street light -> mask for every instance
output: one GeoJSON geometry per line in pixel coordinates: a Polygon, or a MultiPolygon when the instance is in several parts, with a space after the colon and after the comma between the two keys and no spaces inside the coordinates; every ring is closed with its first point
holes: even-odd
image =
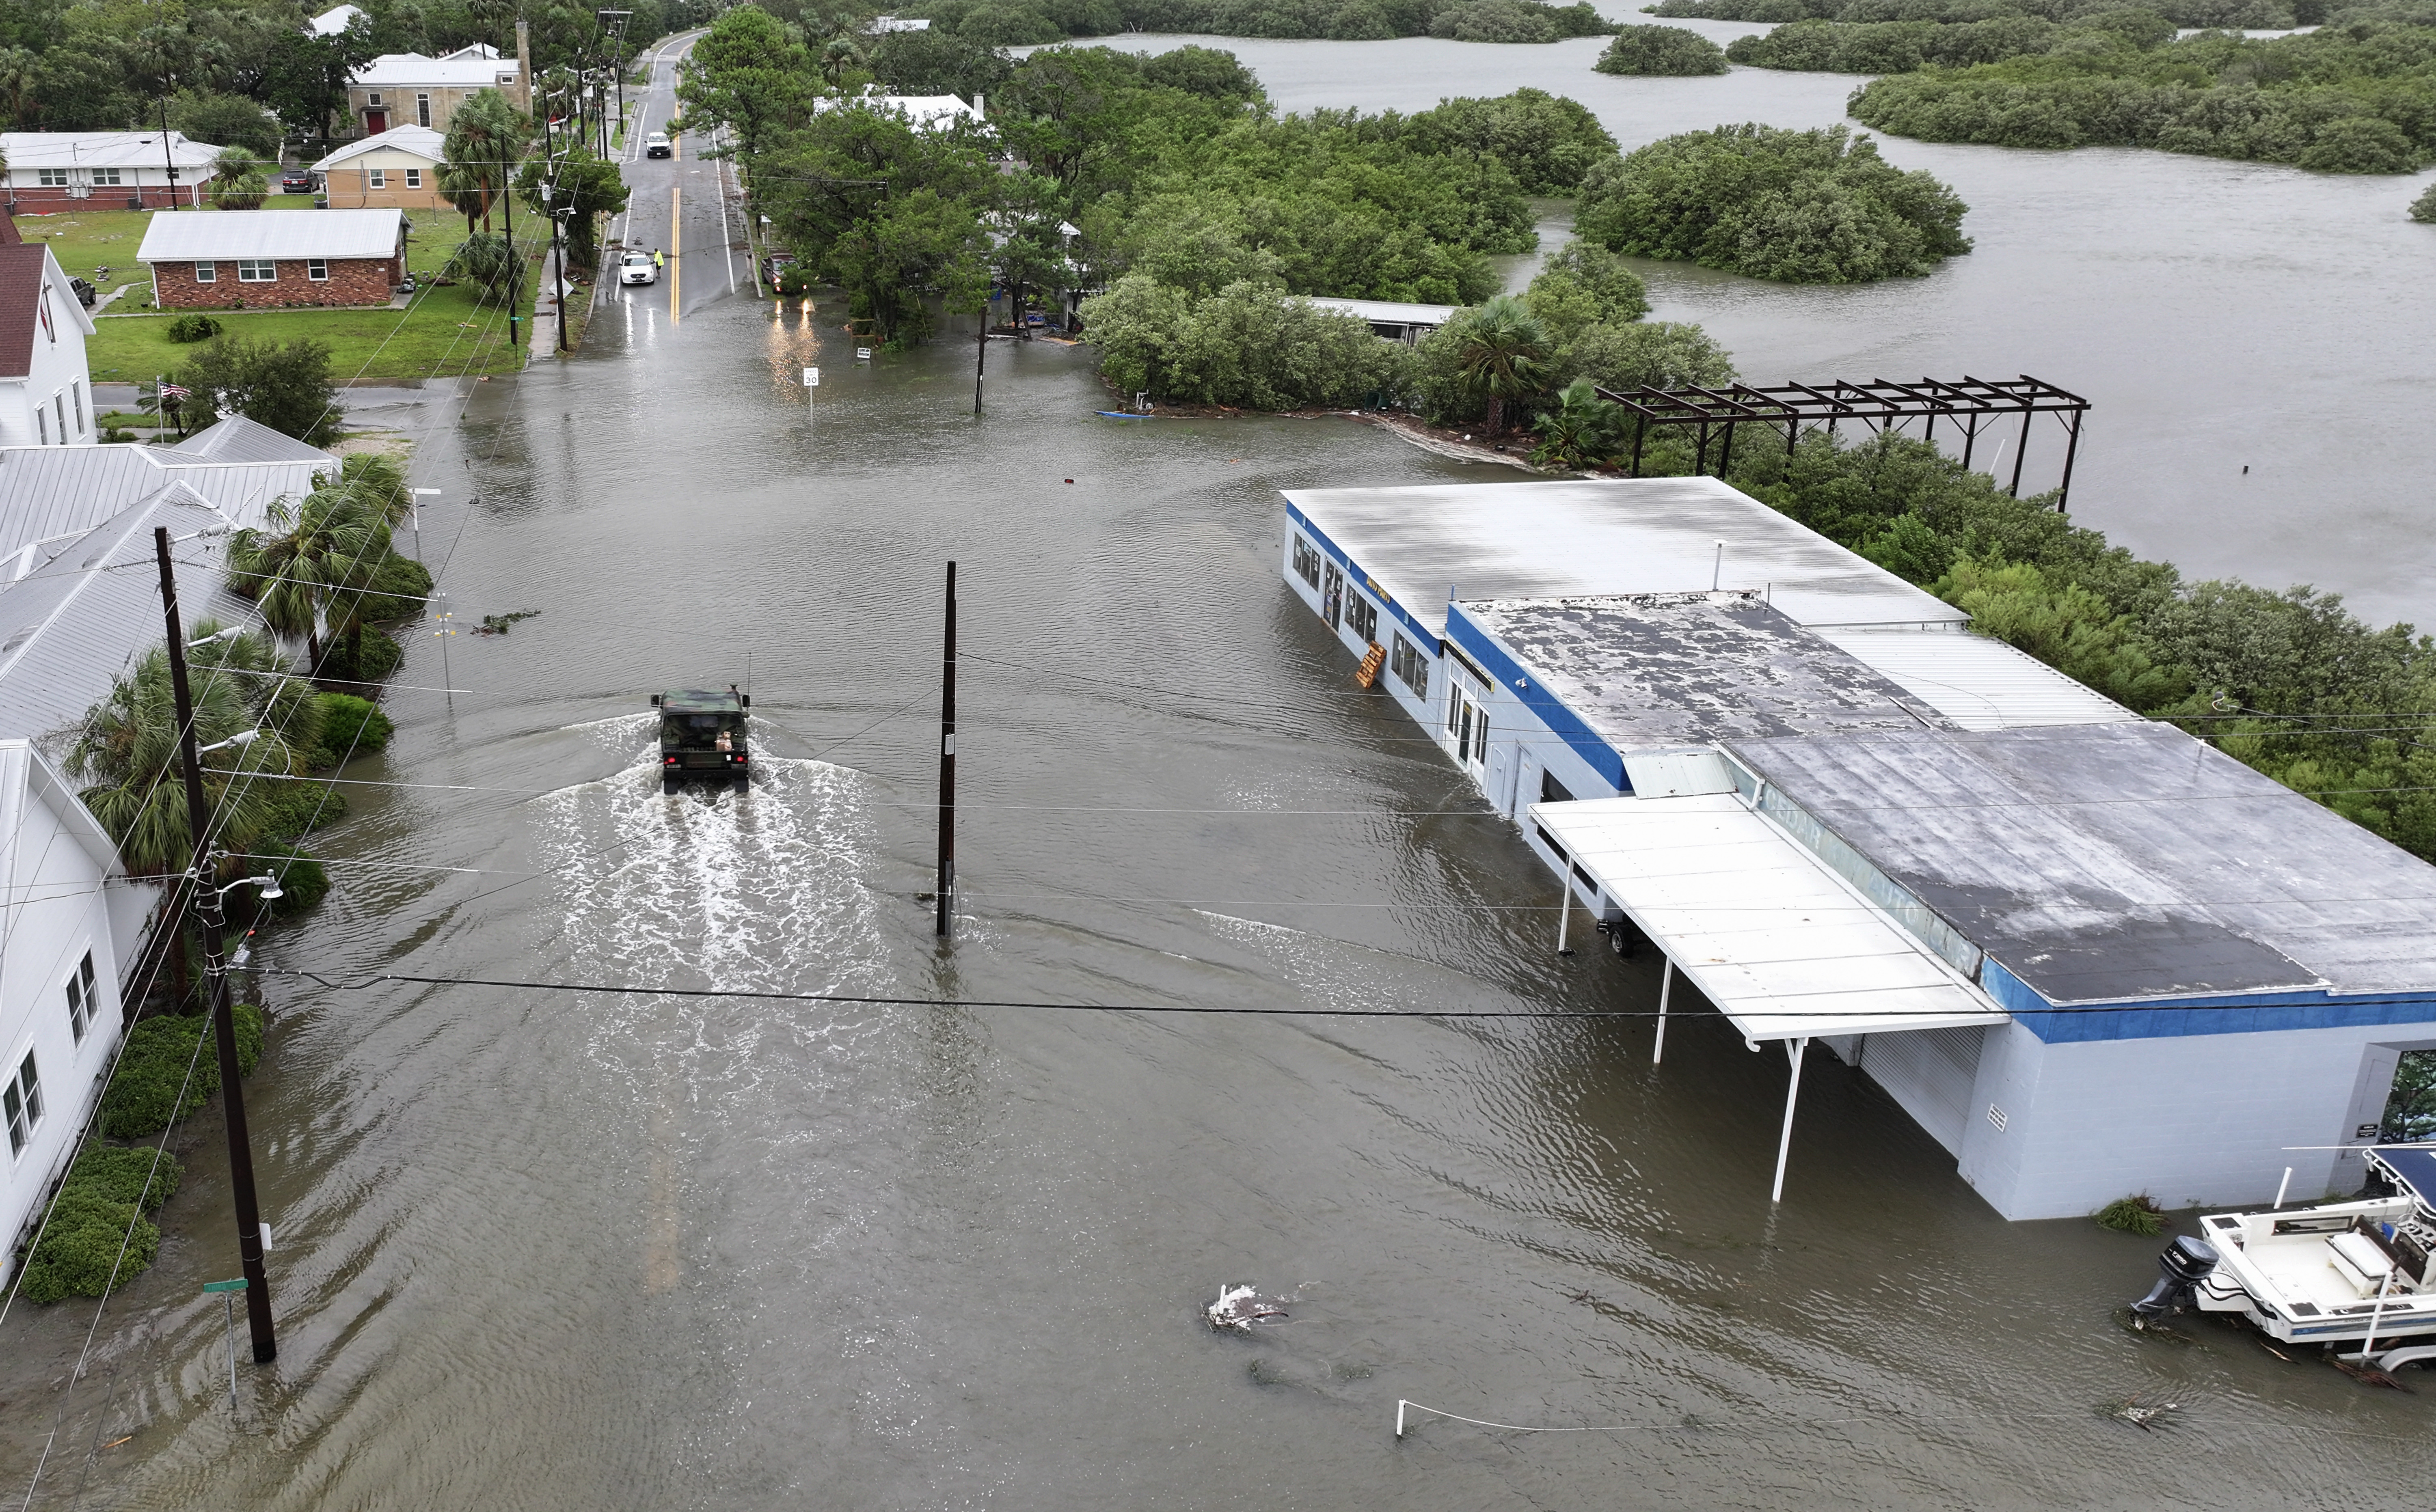
{"type": "Polygon", "coordinates": [[[200,885],[217,896],[242,886],[252,885],[260,888],[259,897],[265,901],[273,901],[285,895],[277,876],[266,874],[262,876],[240,878],[223,886],[212,888],[206,883],[200,885]]]}
{"type": "Polygon", "coordinates": [[[199,756],[218,750],[234,747],[241,748],[250,744],[264,732],[257,728],[238,733],[222,740],[198,748],[195,754],[199,756]]]}
{"type": "Polygon", "coordinates": [[[228,628],[210,635],[187,642],[188,650],[199,649],[221,641],[233,639],[245,634],[245,627],[241,625],[228,628]]]}

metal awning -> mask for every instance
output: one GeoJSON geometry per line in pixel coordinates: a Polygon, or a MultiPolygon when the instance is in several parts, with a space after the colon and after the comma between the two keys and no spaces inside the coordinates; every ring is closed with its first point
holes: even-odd
{"type": "Polygon", "coordinates": [[[2010,1016],[1805,848],[1731,792],[1663,798],[1623,798],[1536,805],[1532,817],[1735,1026],[1752,1042],[2006,1022],[2010,1016]]]}
{"type": "Polygon", "coordinates": [[[1658,798],[1617,798],[1532,805],[1530,812],[1544,837],[1566,854],[1566,865],[1619,907],[1666,955],[1653,1061],[1662,1059],[1673,973],[1681,970],[1756,1048],[1760,1040],[1784,1040],[1791,1069],[1771,1201],[1782,1197],[1804,1053],[1810,1038],[2003,1023],[2010,1017],[1958,970],[1776,825],[1729,792],[1658,798]]]}

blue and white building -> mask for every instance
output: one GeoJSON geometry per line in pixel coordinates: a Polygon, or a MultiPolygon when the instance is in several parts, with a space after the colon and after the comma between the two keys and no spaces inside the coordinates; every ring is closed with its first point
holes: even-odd
{"type": "Polygon", "coordinates": [[[2149,722],[2004,644],[1972,634],[1962,613],[1713,478],[1677,478],[1295,492],[1287,495],[1285,580],[1357,656],[1381,648],[1385,686],[1618,941],[1645,937],[1664,952],[1662,1012],[1684,977],[1753,1047],[1782,1043],[1794,1069],[1780,1137],[1779,1190],[1793,1152],[1800,1067],[1814,1039],[1870,1076],[1957,1157],[1959,1172],[2008,1218],[2071,1216],[2137,1190],[2174,1206],[2271,1197],[2289,1165],[2298,1194],[2357,1188],[2363,1169],[2346,1146],[2374,1142],[2400,1053],[2436,1047],[2436,869],[2171,727],[2149,722]]]}

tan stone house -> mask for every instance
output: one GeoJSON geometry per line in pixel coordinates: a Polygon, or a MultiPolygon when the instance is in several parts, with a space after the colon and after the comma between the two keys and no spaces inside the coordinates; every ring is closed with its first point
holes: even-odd
{"type": "Polygon", "coordinates": [[[235,211],[154,216],[136,257],[151,269],[156,305],[165,310],[386,304],[405,279],[407,225],[397,208],[235,211]]]}
{"type": "Polygon", "coordinates": [[[333,209],[392,207],[414,209],[443,208],[445,204],[438,186],[444,139],[441,131],[417,126],[401,126],[340,148],[312,165],[323,175],[328,205],[333,209]]]}
{"type": "Polygon", "coordinates": [[[348,85],[350,113],[363,135],[375,137],[397,126],[416,126],[445,133],[456,108],[482,89],[500,88],[514,99],[520,73],[518,61],[481,43],[435,58],[414,53],[381,55],[355,75],[348,85]]]}

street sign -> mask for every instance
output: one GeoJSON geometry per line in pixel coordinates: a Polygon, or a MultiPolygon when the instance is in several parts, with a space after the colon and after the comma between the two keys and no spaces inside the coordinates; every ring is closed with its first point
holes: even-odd
{"type": "Polygon", "coordinates": [[[820,370],[816,367],[806,367],[803,371],[803,382],[806,387],[818,387],[820,380],[820,370]]]}
{"type": "Polygon", "coordinates": [[[218,1293],[239,1292],[245,1290],[248,1284],[245,1278],[239,1277],[234,1279],[203,1283],[202,1291],[206,1293],[218,1293]]]}
{"type": "Polygon", "coordinates": [[[873,351],[867,347],[858,347],[856,353],[858,360],[870,360],[873,351]]]}

